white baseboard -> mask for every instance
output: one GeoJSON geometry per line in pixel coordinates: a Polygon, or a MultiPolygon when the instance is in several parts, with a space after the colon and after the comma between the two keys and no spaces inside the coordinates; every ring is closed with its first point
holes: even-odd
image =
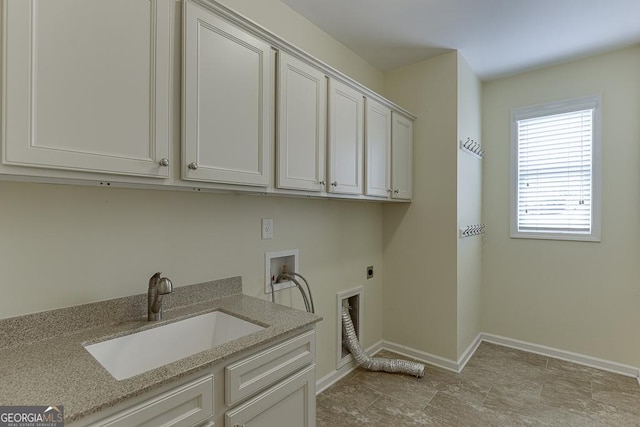
{"type": "MultiPolygon", "coordinates": [[[[421,362],[458,373],[462,371],[481,343],[486,342],[495,344],[566,361],[630,377],[636,378],[640,384],[640,368],[572,352],[518,340],[487,333],[479,333],[457,361],[445,358],[419,350],[388,341],[380,341],[365,350],[371,356],[383,349],[412,358],[421,362]]],[[[331,372],[316,382],[316,393],[318,394],[341,379],[357,367],[353,359],[350,363],[335,371],[331,372]]]]}
{"type": "Polygon", "coordinates": [[[462,372],[462,371],[477,349],[482,342],[482,333],[479,333],[475,338],[470,344],[460,357],[457,362],[457,373],[462,372]]]}
{"type": "Polygon", "coordinates": [[[384,341],[383,347],[388,350],[417,360],[437,367],[458,373],[462,371],[464,367],[473,355],[482,341],[481,338],[482,334],[478,334],[474,340],[470,344],[457,361],[432,354],[395,343],[387,341],[384,341]]]}
{"type": "Polygon", "coordinates": [[[383,341],[383,348],[392,352],[412,358],[421,362],[436,366],[448,370],[459,373],[457,361],[445,358],[429,353],[392,342],[388,341],[383,341]]]}
{"type": "Polygon", "coordinates": [[[590,356],[536,344],[513,339],[496,335],[485,333],[481,333],[481,341],[487,342],[517,349],[578,364],[622,375],[636,378],[640,378],[640,368],[606,360],[597,358],[590,356]]]}
{"type": "MultiPolygon", "coordinates": [[[[381,340],[365,350],[368,355],[374,355],[382,350],[386,350],[409,357],[421,362],[459,373],[471,357],[481,342],[479,334],[463,354],[460,359],[456,361],[428,353],[395,343],[381,340]]],[[[357,367],[355,360],[351,357],[349,361],[338,369],[331,372],[316,381],[316,395],[320,393],[346,376],[357,367]]]]}
{"type": "Polygon", "coordinates": [[[385,341],[381,340],[371,346],[366,350],[368,354],[372,356],[376,355],[376,354],[381,351],[385,349],[384,348],[383,344],[384,342],[385,341]]]}
{"type": "MultiPolygon", "coordinates": [[[[346,376],[357,367],[356,361],[351,356],[350,359],[346,364],[324,376],[316,381],[316,394],[320,393],[346,376]]],[[[374,355],[383,349],[383,342],[382,340],[365,349],[365,352],[369,355],[374,355]]]]}

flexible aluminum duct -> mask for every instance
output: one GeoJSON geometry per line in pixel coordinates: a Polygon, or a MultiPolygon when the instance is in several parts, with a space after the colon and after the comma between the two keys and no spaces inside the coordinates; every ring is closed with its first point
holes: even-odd
{"type": "Polygon", "coordinates": [[[358,364],[371,371],[383,371],[393,373],[403,373],[415,376],[420,378],[424,376],[424,372],[425,366],[420,363],[397,359],[373,358],[367,355],[361,347],[355,332],[354,327],[349,312],[348,301],[344,299],[342,309],[342,322],[345,333],[344,343],[356,360],[358,364]]]}

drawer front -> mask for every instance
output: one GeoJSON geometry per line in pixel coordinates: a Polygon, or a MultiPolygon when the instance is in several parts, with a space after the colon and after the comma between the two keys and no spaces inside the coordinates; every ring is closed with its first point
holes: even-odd
{"type": "Polygon", "coordinates": [[[125,427],[136,426],[155,427],[159,426],[186,427],[191,427],[205,421],[214,415],[213,400],[213,375],[199,379],[157,396],[106,419],[93,424],[93,426],[107,427],[125,427]]]}
{"type": "Polygon", "coordinates": [[[225,368],[225,400],[227,405],[232,405],[251,395],[256,393],[273,384],[315,360],[315,331],[310,331],[280,344],[230,365],[225,368]]]}

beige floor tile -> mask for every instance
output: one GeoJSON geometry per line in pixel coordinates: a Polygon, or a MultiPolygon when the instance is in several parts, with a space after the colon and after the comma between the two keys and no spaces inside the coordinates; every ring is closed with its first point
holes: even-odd
{"type": "Polygon", "coordinates": [[[373,419],[384,421],[382,425],[387,426],[442,426],[442,421],[434,416],[428,414],[421,409],[416,409],[414,405],[406,403],[390,397],[384,396],[374,402],[365,413],[373,419]]]}
{"type": "Polygon", "coordinates": [[[430,416],[439,419],[442,426],[495,426],[518,425],[528,425],[523,423],[518,414],[497,412],[480,405],[464,403],[454,397],[437,393],[424,410],[430,416]]]}
{"type": "Polygon", "coordinates": [[[618,378],[619,376],[608,372],[585,366],[557,359],[550,358],[547,367],[547,373],[551,374],[557,377],[572,378],[583,380],[592,380],[609,378],[613,375],[618,378]]]}
{"type": "MultiPolygon", "coordinates": [[[[427,365],[423,379],[404,375],[371,372],[359,369],[317,397],[318,427],[365,426],[536,426],[589,427],[593,426],[640,427],[640,388],[636,380],[591,368],[491,344],[482,343],[461,374],[427,365]]],[[[376,356],[408,359],[385,350],[376,356]]]]}
{"type": "Polygon", "coordinates": [[[406,375],[393,374],[382,372],[362,372],[357,378],[361,384],[372,389],[381,394],[402,401],[416,409],[420,409],[424,408],[435,394],[437,390],[430,387],[424,382],[410,380],[406,375]]]}
{"type": "Polygon", "coordinates": [[[528,406],[539,403],[543,387],[541,383],[526,381],[500,385],[492,387],[483,403],[487,407],[497,410],[503,409],[506,407],[517,408],[521,409],[528,406]]]}
{"type": "Polygon", "coordinates": [[[341,406],[328,406],[324,403],[317,406],[316,423],[317,427],[340,427],[357,426],[374,425],[372,419],[362,414],[356,410],[348,410],[341,406]]]}
{"type": "Polygon", "coordinates": [[[351,410],[362,412],[366,410],[373,402],[381,396],[381,394],[366,386],[355,376],[341,381],[334,385],[318,396],[318,400],[317,405],[330,405],[334,408],[339,407],[343,408],[345,412],[351,410]]]}
{"type": "Polygon", "coordinates": [[[599,402],[611,405],[618,409],[636,415],[640,420],[640,387],[638,384],[637,379],[629,377],[618,376],[610,375],[592,381],[592,395],[593,399],[599,402]]]}

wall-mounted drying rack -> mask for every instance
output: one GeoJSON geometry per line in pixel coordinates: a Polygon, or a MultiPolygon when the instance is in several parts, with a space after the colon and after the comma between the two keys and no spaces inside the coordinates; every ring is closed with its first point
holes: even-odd
{"type": "Polygon", "coordinates": [[[477,224],[473,225],[470,225],[463,227],[459,229],[459,237],[462,238],[471,237],[485,234],[485,225],[483,224],[477,224]]]}
{"type": "Polygon", "coordinates": [[[483,158],[485,153],[485,148],[478,142],[468,137],[466,141],[460,140],[460,149],[470,154],[479,158],[483,158]]]}

